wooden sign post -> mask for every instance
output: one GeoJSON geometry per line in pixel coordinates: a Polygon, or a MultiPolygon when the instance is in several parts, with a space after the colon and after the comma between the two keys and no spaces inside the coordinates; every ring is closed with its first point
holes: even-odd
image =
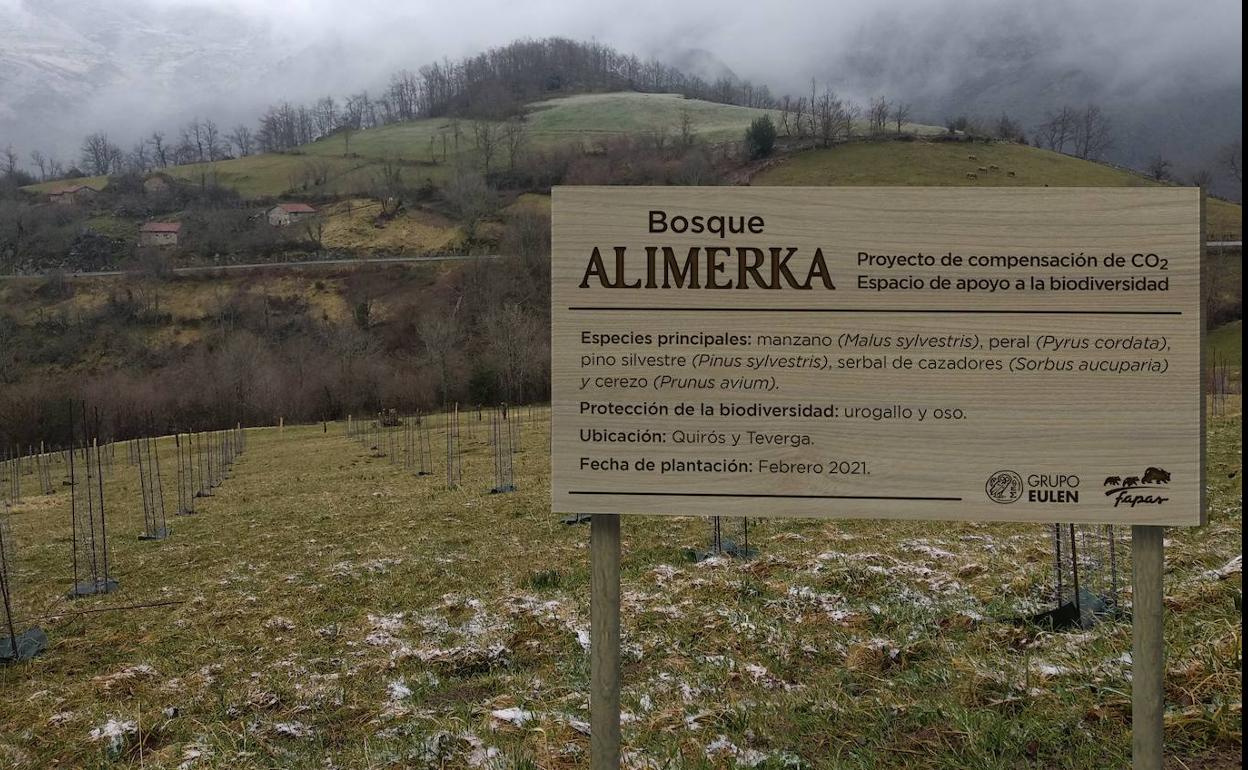
{"type": "Polygon", "coordinates": [[[1204,522],[1202,345],[1201,196],[1194,188],[614,188],[556,188],[553,199],[552,320],[552,504],[557,513],[592,513],[592,766],[615,769],[619,756],[619,514],[794,516],[1033,522],[1095,522],[1132,526],[1135,558],[1134,747],[1137,768],[1161,767],[1161,620],[1162,526],[1197,526],[1204,522]]]}

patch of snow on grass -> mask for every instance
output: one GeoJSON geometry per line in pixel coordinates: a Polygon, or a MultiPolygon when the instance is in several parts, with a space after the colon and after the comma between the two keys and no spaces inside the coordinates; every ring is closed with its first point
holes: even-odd
{"type": "Polygon", "coordinates": [[[313,733],[313,729],[305,723],[298,721],[293,721],[289,722],[279,722],[272,725],[272,730],[274,734],[285,737],[301,740],[312,737],[313,733]]]}
{"type": "Polygon", "coordinates": [[[128,740],[128,736],[137,734],[138,730],[136,722],[129,720],[118,720],[110,717],[104,724],[91,729],[89,737],[93,742],[108,741],[108,751],[113,754],[120,752],[128,740]]]}

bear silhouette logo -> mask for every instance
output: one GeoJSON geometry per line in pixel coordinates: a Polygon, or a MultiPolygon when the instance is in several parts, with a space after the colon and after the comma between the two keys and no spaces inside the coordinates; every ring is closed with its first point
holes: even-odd
{"type": "Polygon", "coordinates": [[[1138,486],[1140,482],[1140,477],[1128,477],[1123,480],[1123,487],[1131,487],[1138,486]]]}
{"type": "Polygon", "coordinates": [[[1148,467],[1145,471],[1142,478],[1143,483],[1148,484],[1166,484],[1170,482],[1172,474],[1164,469],[1155,467],[1148,467]]]}
{"type": "Polygon", "coordinates": [[[1108,476],[1104,482],[1104,486],[1116,486],[1120,484],[1122,480],[1120,476],[1108,476]]]}

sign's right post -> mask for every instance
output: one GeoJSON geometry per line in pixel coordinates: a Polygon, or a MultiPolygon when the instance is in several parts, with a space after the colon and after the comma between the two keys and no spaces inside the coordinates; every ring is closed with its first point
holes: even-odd
{"type": "Polygon", "coordinates": [[[1164,698],[1164,649],[1163,617],[1164,527],[1139,525],[1132,527],[1133,582],[1132,731],[1133,770],[1161,770],[1163,762],[1164,698]]]}

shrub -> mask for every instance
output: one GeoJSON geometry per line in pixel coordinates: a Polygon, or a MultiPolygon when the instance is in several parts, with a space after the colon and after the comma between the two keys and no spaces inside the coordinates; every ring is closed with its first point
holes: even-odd
{"type": "Polygon", "coordinates": [[[776,128],[769,115],[763,115],[753,121],[747,129],[745,135],[746,146],[750,159],[756,159],[767,157],[773,151],[776,139],[776,128]]]}

